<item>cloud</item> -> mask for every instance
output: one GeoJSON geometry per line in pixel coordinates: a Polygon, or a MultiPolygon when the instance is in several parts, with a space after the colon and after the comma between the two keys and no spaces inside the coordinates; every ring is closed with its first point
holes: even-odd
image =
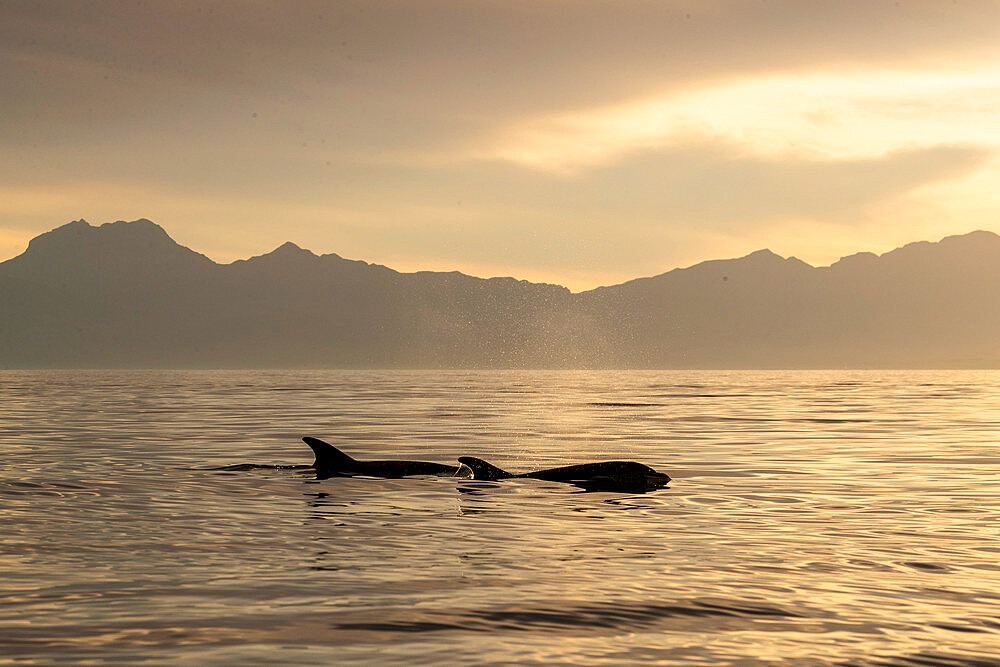
{"type": "MultiPolygon", "coordinates": [[[[609,163],[572,173],[542,172],[500,160],[447,163],[435,167],[377,163],[328,165],[308,156],[226,167],[230,154],[192,156],[189,170],[172,163],[135,163],[126,155],[105,180],[86,180],[86,161],[73,164],[60,177],[40,186],[6,186],[0,215],[47,226],[84,215],[102,218],[176,216],[243,228],[239,241],[250,253],[289,239],[323,248],[375,260],[383,250],[398,258],[409,248],[415,257],[434,255],[496,265],[500,256],[543,266],[580,261],[609,270],[642,252],[649,239],[669,236],[680,244],[682,234],[717,233],[751,235],[753,230],[788,221],[810,221],[854,227],[870,219],[866,211],[896,200],[901,211],[906,209],[905,196],[929,185],[947,182],[973,173],[993,155],[986,146],[947,145],[897,150],[876,156],[852,159],[817,159],[797,155],[762,156],[730,142],[701,138],[680,146],[634,150],[609,163]],[[40,222],[58,210],[59,217],[48,223],[40,222]]],[[[217,235],[212,245],[223,245],[224,239],[217,235]]]]}
{"type": "Polygon", "coordinates": [[[639,149],[690,143],[692,136],[707,135],[741,144],[744,149],[762,156],[789,156],[834,159],[870,157],[914,144],[973,143],[991,140],[1000,146],[1000,117],[991,111],[1000,105],[1000,68],[993,64],[976,69],[923,71],[853,70],[745,78],[568,113],[522,120],[498,132],[488,145],[470,146],[469,153],[506,160],[535,168],[568,171],[589,168],[639,149]]]}
{"type": "Polygon", "coordinates": [[[796,156],[761,158],[724,144],[705,144],[662,150],[637,151],[615,163],[569,179],[576,196],[561,203],[590,211],[598,207],[632,215],[631,219],[688,225],[707,225],[719,229],[747,229],[754,225],[796,219],[857,224],[868,206],[900,196],[928,184],[964,176],[983,164],[991,154],[987,148],[971,146],[940,146],[899,150],[875,157],[846,160],[813,160],[796,156]]]}
{"type": "Polygon", "coordinates": [[[758,74],[839,67],[929,67],[955,62],[994,62],[1000,35],[1000,5],[986,0],[947,5],[936,2],[853,0],[835,3],[816,0],[647,1],[579,0],[569,4],[500,0],[402,2],[363,0],[339,2],[95,2],[85,4],[12,0],[0,10],[0,77],[5,83],[5,110],[0,135],[14,141],[18,123],[34,124],[36,141],[106,137],[107,130],[166,132],[181,139],[198,140],[206,127],[225,134],[228,122],[256,112],[316,135],[328,123],[348,129],[337,141],[383,149],[407,136],[447,140],[449,124],[461,133],[470,125],[485,129],[534,115],[579,109],[758,74]]]}
{"type": "MultiPolygon", "coordinates": [[[[0,75],[5,91],[4,115],[0,116],[0,152],[20,163],[19,179],[41,181],[62,163],[89,162],[89,173],[109,175],[126,159],[189,172],[208,162],[207,152],[232,157],[225,169],[236,179],[275,163],[271,178],[301,179],[302,169],[282,170],[283,162],[312,159],[345,164],[384,161],[423,165],[467,156],[523,151],[558,153],[544,159],[573,159],[569,142],[588,155],[676,141],[662,126],[704,134],[713,128],[802,147],[800,136],[816,128],[802,119],[834,116],[845,93],[822,86],[812,104],[781,110],[793,91],[820,78],[815,72],[840,71],[852,79],[872,69],[886,75],[869,86],[888,93],[900,87],[900,72],[993,67],[1000,49],[1000,5],[984,0],[945,6],[936,2],[779,0],[647,1],[578,0],[570,4],[490,0],[409,2],[377,0],[279,2],[145,3],[110,1],[86,4],[11,0],[0,7],[0,75]],[[539,135],[538,121],[555,123],[554,133],[541,126],[542,147],[496,142],[514,127],[539,135]],[[748,113],[743,120],[717,116],[736,107],[748,113]]],[[[867,121],[855,93],[852,118],[841,117],[824,150],[867,121]]],[[[974,141],[966,137],[919,137],[921,144],[974,141]]],[[[951,100],[967,99],[968,90],[930,90],[951,100]]],[[[980,123],[997,96],[978,96],[980,123]]],[[[976,126],[963,120],[951,123],[956,129],[976,126]]],[[[895,147],[878,145],[870,155],[895,147]]]]}
{"type": "Polygon", "coordinates": [[[415,208],[448,207],[459,201],[470,210],[549,224],[568,232],[587,224],[648,228],[652,226],[710,226],[717,229],[742,229],[796,218],[855,225],[868,207],[902,196],[927,185],[966,176],[984,164],[992,154],[990,146],[946,145],[901,149],[874,156],[851,159],[827,159],[797,155],[761,156],[731,142],[700,138],[683,145],[651,149],[637,149],[598,166],[571,172],[543,172],[499,161],[462,164],[433,170],[387,166],[356,172],[350,188],[339,188],[339,194],[377,197],[381,183],[392,183],[395,200],[415,208]]]}

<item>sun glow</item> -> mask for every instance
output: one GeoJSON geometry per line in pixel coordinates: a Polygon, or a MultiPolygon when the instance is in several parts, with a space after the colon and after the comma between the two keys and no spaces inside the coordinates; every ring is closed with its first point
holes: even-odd
{"type": "Polygon", "coordinates": [[[574,171],[606,163],[632,151],[688,144],[694,141],[723,141],[758,155],[778,157],[791,154],[825,160],[848,159],[876,155],[916,145],[1000,142],[1000,68],[924,73],[893,71],[759,77],[730,81],[717,86],[641,98],[617,105],[531,120],[506,129],[495,141],[491,157],[534,168],[558,171],[574,171]]]}

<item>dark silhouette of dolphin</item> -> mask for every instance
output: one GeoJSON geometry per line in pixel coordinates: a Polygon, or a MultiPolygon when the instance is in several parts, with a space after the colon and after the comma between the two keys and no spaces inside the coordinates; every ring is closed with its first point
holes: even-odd
{"type": "Polygon", "coordinates": [[[360,461],[351,457],[330,444],[319,439],[306,436],[301,439],[314,451],[316,457],[312,467],[316,470],[317,477],[322,479],[337,476],[361,475],[388,478],[396,478],[413,475],[457,475],[463,467],[429,462],[401,460],[380,460],[360,461]]]}
{"type": "Polygon", "coordinates": [[[496,480],[510,478],[529,478],[568,483],[590,490],[627,491],[649,491],[663,487],[670,481],[670,477],[643,464],[629,461],[610,461],[566,466],[519,474],[507,472],[479,458],[464,456],[458,458],[459,462],[469,467],[473,472],[473,480],[496,480]]]}

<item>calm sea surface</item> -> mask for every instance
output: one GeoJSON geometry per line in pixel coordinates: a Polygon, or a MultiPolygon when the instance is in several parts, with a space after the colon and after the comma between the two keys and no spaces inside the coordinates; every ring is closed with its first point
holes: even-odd
{"type": "Polygon", "coordinates": [[[5,372],[0,383],[0,662],[92,662],[216,664],[450,663],[699,664],[1000,664],[1000,372],[5,372]],[[324,438],[359,459],[406,458],[449,463],[469,453],[516,472],[601,459],[632,459],[672,475],[670,487],[645,494],[586,492],[568,485],[534,480],[487,482],[435,477],[314,479],[309,472],[285,469],[210,470],[237,464],[309,464],[313,459],[301,435],[324,438]]]}

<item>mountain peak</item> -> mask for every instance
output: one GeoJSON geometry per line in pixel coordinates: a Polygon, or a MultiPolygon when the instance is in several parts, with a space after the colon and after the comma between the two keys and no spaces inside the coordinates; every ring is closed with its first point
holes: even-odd
{"type": "Polygon", "coordinates": [[[28,246],[26,253],[50,243],[55,239],[74,238],[79,238],[90,233],[96,228],[89,224],[85,219],[81,218],[54,228],[35,237],[30,240],[28,246]]]}
{"type": "Polygon", "coordinates": [[[305,249],[290,241],[287,241],[270,252],[250,259],[273,258],[294,258],[303,257],[314,258],[318,257],[312,251],[305,249]]]}
{"type": "Polygon", "coordinates": [[[306,260],[306,261],[319,259],[317,255],[310,250],[304,249],[290,241],[288,241],[280,245],[270,252],[254,256],[244,260],[238,260],[233,264],[238,265],[255,265],[268,266],[276,264],[283,265],[291,265],[306,260]]]}
{"type": "Polygon", "coordinates": [[[207,257],[178,244],[157,224],[144,218],[132,221],[118,221],[94,226],[81,218],[33,238],[24,253],[4,263],[32,275],[41,276],[50,274],[70,275],[74,270],[98,267],[102,271],[126,271],[132,273],[144,273],[156,266],[175,264],[179,266],[208,265],[213,263],[207,257]]]}
{"type": "Polygon", "coordinates": [[[96,228],[100,233],[110,234],[127,235],[133,238],[153,238],[169,240],[171,244],[176,244],[173,240],[161,226],[146,218],[142,218],[131,221],[127,221],[121,220],[102,224],[96,228]]]}
{"type": "Polygon", "coordinates": [[[765,248],[753,252],[745,256],[743,259],[751,259],[760,260],[777,259],[782,260],[783,258],[769,249],[765,248]]]}
{"type": "Polygon", "coordinates": [[[842,257],[831,265],[830,268],[840,270],[850,269],[855,270],[864,267],[872,266],[876,264],[879,256],[872,252],[859,252],[842,257]]]}
{"type": "Polygon", "coordinates": [[[167,242],[167,245],[180,247],[166,232],[163,228],[148,219],[142,218],[132,221],[119,221],[93,226],[82,218],[63,225],[32,239],[29,243],[27,252],[77,245],[81,243],[94,242],[102,244],[128,242],[140,239],[151,241],[167,242]]]}
{"type": "Polygon", "coordinates": [[[312,252],[299,246],[291,241],[287,241],[268,254],[275,255],[299,255],[303,254],[315,256],[312,252]]]}
{"type": "Polygon", "coordinates": [[[980,244],[996,244],[1000,243],[1000,235],[990,231],[984,230],[976,230],[965,234],[948,236],[941,240],[940,244],[959,244],[963,245],[980,244]]]}
{"type": "Polygon", "coordinates": [[[924,241],[912,242],[881,255],[881,259],[891,261],[948,261],[961,263],[971,261],[977,258],[989,258],[1000,249],[1000,235],[982,229],[965,234],[948,236],[937,242],[924,241]]]}

